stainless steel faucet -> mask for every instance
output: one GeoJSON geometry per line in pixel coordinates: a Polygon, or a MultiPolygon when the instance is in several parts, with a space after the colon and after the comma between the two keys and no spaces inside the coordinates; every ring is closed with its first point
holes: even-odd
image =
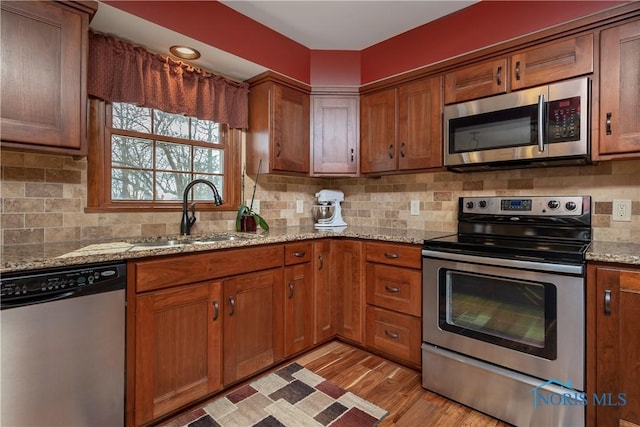
{"type": "Polygon", "coordinates": [[[195,201],[191,207],[192,213],[190,218],[188,214],[188,198],[189,192],[194,185],[199,184],[205,184],[211,188],[214,194],[213,201],[216,206],[222,205],[223,201],[217,189],[213,183],[204,179],[195,179],[188,183],[184,190],[183,197],[183,208],[181,224],[181,235],[190,235],[190,229],[196,221],[195,212],[195,201]]]}

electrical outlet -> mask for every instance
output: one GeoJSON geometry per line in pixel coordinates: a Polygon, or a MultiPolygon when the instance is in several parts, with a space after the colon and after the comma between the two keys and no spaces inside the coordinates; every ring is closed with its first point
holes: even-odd
{"type": "Polygon", "coordinates": [[[420,202],[417,200],[412,200],[410,203],[410,214],[415,216],[420,214],[420,202]]]}
{"type": "Polygon", "coordinates": [[[253,203],[253,210],[256,214],[260,214],[260,200],[254,200],[253,203]]]}
{"type": "Polygon", "coordinates": [[[631,221],[631,211],[632,207],[631,200],[613,200],[612,221],[631,221]]]}
{"type": "Polygon", "coordinates": [[[296,213],[304,213],[304,201],[302,200],[297,200],[296,203],[296,213]]]}

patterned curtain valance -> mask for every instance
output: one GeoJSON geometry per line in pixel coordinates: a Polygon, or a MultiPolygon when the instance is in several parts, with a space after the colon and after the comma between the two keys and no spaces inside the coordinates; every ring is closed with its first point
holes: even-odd
{"type": "Polygon", "coordinates": [[[248,128],[248,84],[236,82],[193,67],[164,56],[150,52],[145,49],[106,35],[90,32],[89,37],[88,94],[112,102],[123,102],[132,103],[139,106],[155,108],[166,112],[180,114],[227,124],[232,128],[248,128]]]}

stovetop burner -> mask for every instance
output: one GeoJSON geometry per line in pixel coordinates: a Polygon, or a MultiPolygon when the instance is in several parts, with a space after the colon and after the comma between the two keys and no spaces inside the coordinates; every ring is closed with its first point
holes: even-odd
{"type": "Polygon", "coordinates": [[[566,197],[556,197],[537,196],[533,197],[467,197],[459,199],[458,225],[458,233],[452,235],[424,241],[424,249],[500,258],[578,264],[584,263],[586,254],[591,242],[591,200],[589,196],[566,197]]]}

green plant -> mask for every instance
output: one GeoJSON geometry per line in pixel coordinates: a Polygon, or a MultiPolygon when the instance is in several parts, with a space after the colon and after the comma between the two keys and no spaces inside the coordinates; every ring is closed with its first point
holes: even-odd
{"type": "Polygon", "coordinates": [[[260,173],[261,165],[261,160],[259,163],[258,170],[254,184],[251,201],[248,205],[245,198],[245,183],[246,165],[244,166],[241,178],[242,190],[242,195],[241,195],[243,202],[238,208],[236,220],[236,231],[241,231],[241,226],[242,218],[246,216],[253,216],[257,225],[265,231],[269,231],[269,225],[260,215],[253,211],[253,207],[257,185],[260,173]]]}

